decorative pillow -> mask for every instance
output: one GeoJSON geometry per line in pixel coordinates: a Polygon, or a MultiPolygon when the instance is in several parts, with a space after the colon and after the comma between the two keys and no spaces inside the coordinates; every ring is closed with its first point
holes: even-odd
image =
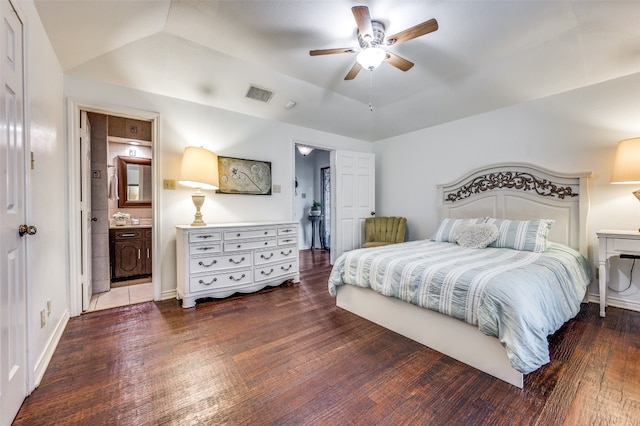
{"type": "Polygon", "coordinates": [[[486,247],[497,239],[499,235],[499,231],[496,225],[488,223],[481,223],[479,224],[462,224],[457,227],[457,233],[455,239],[458,244],[465,247],[477,249],[485,248],[486,247]]]}
{"type": "Polygon", "coordinates": [[[546,250],[547,246],[547,237],[549,230],[554,223],[554,220],[540,219],[524,221],[520,221],[503,219],[488,218],[486,222],[496,225],[499,230],[499,236],[494,242],[490,244],[490,247],[509,248],[523,251],[542,252],[546,250]]]}
{"type": "Polygon", "coordinates": [[[432,236],[431,240],[439,242],[456,242],[455,235],[456,237],[456,228],[463,224],[475,224],[484,223],[487,218],[483,217],[481,218],[459,219],[443,218],[440,223],[438,229],[434,235],[432,236]]]}

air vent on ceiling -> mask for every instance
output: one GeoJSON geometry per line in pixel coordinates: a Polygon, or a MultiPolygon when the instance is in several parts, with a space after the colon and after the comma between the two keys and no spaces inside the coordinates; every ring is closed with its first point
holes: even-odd
{"type": "Polygon", "coordinates": [[[274,92],[251,85],[245,97],[252,99],[267,103],[270,101],[274,94],[274,92]]]}

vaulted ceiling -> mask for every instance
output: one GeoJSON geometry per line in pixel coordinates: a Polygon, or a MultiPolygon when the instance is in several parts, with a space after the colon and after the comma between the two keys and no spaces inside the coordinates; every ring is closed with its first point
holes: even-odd
{"type": "Polygon", "coordinates": [[[640,1],[623,1],[415,0],[354,1],[342,0],[254,0],[196,1],[188,0],[35,0],[36,7],[65,73],[369,141],[374,141],[622,76],[640,72],[640,1]],[[388,49],[416,64],[405,73],[385,63],[372,72],[363,69],[353,81],[343,80],[355,61],[354,53],[311,57],[308,50],[357,46],[357,26],[350,8],[356,5],[368,5],[372,19],[384,23],[388,36],[434,17],[439,22],[439,30],[388,49]],[[268,104],[244,97],[251,84],[276,93],[268,104]],[[289,100],[297,101],[295,109],[284,108],[289,100]]]}

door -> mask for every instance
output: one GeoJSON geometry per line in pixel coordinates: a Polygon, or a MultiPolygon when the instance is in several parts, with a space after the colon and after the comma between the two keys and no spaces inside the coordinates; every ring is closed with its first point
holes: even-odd
{"type": "Polygon", "coordinates": [[[82,310],[85,311],[89,309],[90,302],[92,294],[92,225],[91,200],[91,152],[90,125],[87,112],[83,110],[80,113],[80,181],[81,185],[80,194],[81,199],[80,206],[81,242],[81,275],[82,297],[82,310]]]}
{"type": "Polygon", "coordinates": [[[368,217],[375,215],[375,155],[370,153],[335,151],[335,168],[332,164],[332,170],[336,170],[335,179],[336,209],[332,233],[333,241],[331,253],[331,263],[344,252],[360,247],[364,239],[364,220],[368,217]]]}
{"type": "Polygon", "coordinates": [[[0,44],[2,48],[0,55],[0,167],[3,179],[1,193],[2,204],[0,208],[0,342],[0,426],[9,425],[17,413],[27,393],[26,342],[26,282],[25,273],[26,235],[22,238],[17,229],[26,222],[25,189],[25,146],[23,120],[23,36],[22,23],[9,1],[3,0],[0,7],[0,44]]]}

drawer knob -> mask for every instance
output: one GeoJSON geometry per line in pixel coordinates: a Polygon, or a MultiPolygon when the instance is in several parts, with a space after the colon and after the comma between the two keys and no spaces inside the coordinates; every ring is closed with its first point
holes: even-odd
{"type": "Polygon", "coordinates": [[[245,277],[245,274],[242,274],[239,278],[235,278],[232,274],[229,278],[231,280],[235,281],[239,281],[245,277]]]}
{"type": "Polygon", "coordinates": [[[290,255],[292,252],[291,248],[286,254],[284,251],[281,251],[281,255],[286,256],[290,255]]]}
{"type": "Polygon", "coordinates": [[[209,267],[217,263],[217,260],[213,259],[210,264],[206,264],[202,261],[201,261],[197,264],[200,266],[209,267]]]}
{"type": "Polygon", "coordinates": [[[288,267],[282,266],[281,267],[282,270],[287,271],[291,269],[293,265],[290,264],[288,267]]]}
{"type": "Polygon", "coordinates": [[[237,237],[240,237],[241,235],[241,233],[237,233],[237,237]]]}
{"type": "Polygon", "coordinates": [[[209,234],[208,234],[206,235],[197,235],[196,238],[205,239],[211,238],[214,236],[209,234]]]}
{"type": "Polygon", "coordinates": [[[274,253],[272,252],[267,256],[264,255],[266,254],[261,254],[260,258],[267,260],[271,258],[272,256],[273,258],[274,253]]]}
{"type": "Polygon", "coordinates": [[[243,257],[238,261],[236,261],[232,258],[229,259],[229,262],[236,264],[242,263],[245,259],[245,257],[243,257]]]}
{"type": "Polygon", "coordinates": [[[210,282],[205,282],[203,279],[199,280],[199,284],[204,285],[210,285],[217,281],[217,278],[214,277],[210,282]]]}
{"type": "Polygon", "coordinates": [[[210,250],[214,250],[216,248],[214,247],[207,246],[203,247],[199,247],[197,250],[206,251],[210,250]]]}
{"type": "Polygon", "coordinates": [[[268,245],[268,241],[265,241],[264,244],[265,246],[268,245]]]}
{"type": "Polygon", "coordinates": [[[264,270],[262,271],[261,272],[262,275],[270,275],[274,271],[272,267],[269,272],[265,272],[264,270]]]}

